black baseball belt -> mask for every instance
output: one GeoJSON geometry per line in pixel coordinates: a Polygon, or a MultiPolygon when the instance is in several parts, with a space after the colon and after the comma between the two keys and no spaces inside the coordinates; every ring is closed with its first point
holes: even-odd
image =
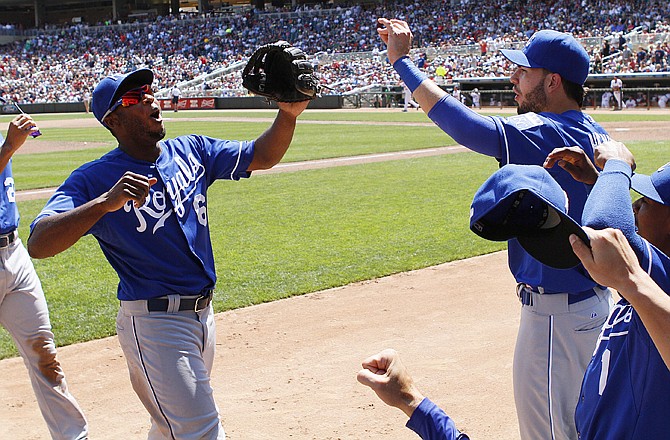
{"type": "MultiPolygon", "coordinates": [[[[192,297],[181,297],[179,304],[179,311],[190,311],[199,312],[208,307],[212,300],[213,294],[213,290],[209,290],[203,295],[192,297]]],[[[164,312],[168,311],[169,303],[169,298],[165,297],[158,297],[146,300],[147,302],[147,308],[149,312],[155,312],[159,311],[164,312]]]]}
{"type": "Polygon", "coordinates": [[[16,229],[4,234],[0,234],[0,249],[5,248],[6,248],[11,244],[18,238],[18,234],[16,229]]]}

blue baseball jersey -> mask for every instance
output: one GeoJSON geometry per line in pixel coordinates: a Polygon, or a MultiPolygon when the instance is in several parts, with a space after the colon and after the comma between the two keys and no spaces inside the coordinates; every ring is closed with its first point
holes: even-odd
{"type": "Polygon", "coordinates": [[[242,142],[221,140],[195,134],[161,141],[161,152],[155,163],[137,160],[117,148],[97,160],[81,166],[61,185],[32,224],[31,228],[44,217],[76,208],[98,197],[110,189],[126,171],[157,178],[157,183],[153,185],[144,205],[137,207],[129,200],[121,209],[106,214],[87,232],[96,238],[104,254],[119,276],[118,296],[119,300],[138,300],[170,294],[195,295],[214,287],[216,278],[207,214],[207,189],[217,179],[239,180],[250,176],[247,169],[253,158],[254,141],[242,142]]]}
{"type": "MultiPolygon", "coordinates": [[[[615,305],[599,337],[593,357],[586,370],[575,415],[576,426],[581,439],[604,439],[641,440],[666,438],[670,433],[670,373],[640,318],[638,314],[626,300],[622,299],[615,305]]],[[[670,293],[670,258],[635,232],[635,222],[630,203],[630,167],[622,161],[609,160],[598,180],[586,205],[584,224],[599,229],[606,227],[618,228],[623,231],[637,255],[641,265],[665,293],[670,293]]]]}
{"type": "MultiPolygon", "coordinates": [[[[12,161],[11,158],[0,174],[0,178],[2,182],[2,188],[0,191],[0,234],[8,233],[18,228],[20,218],[15,198],[15,188],[12,170],[12,161]]],[[[4,144],[4,139],[0,134],[0,145],[4,144]]]]}
{"type": "MultiPolygon", "coordinates": [[[[553,149],[566,146],[579,146],[593,161],[593,151],[595,146],[609,139],[607,132],[588,115],[579,111],[568,111],[561,114],[547,113],[528,113],[507,118],[497,117],[492,118],[496,125],[501,145],[500,164],[542,165],[548,155],[553,149]]],[[[515,239],[511,239],[508,246],[509,266],[516,280],[534,286],[543,286],[545,293],[578,292],[589,290],[597,285],[588,275],[581,265],[571,269],[561,270],[544,265],[527,253],[515,239]]],[[[569,204],[568,215],[579,222],[582,216],[583,208],[590,190],[589,186],[575,181],[568,173],[556,165],[549,172],[568,195],[569,204]]]]}

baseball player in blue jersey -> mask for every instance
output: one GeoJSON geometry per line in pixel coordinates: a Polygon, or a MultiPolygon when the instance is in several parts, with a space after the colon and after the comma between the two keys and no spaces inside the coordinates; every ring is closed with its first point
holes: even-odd
{"type": "MultiPolygon", "coordinates": [[[[587,156],[574,149],[560,149],[549,154],[546,166],[557,164],[571,171],[574,177],[587,185],[595,182],[585,208],[583,223],[595,229],[615,228],[621,231],[633,249],[641,266],[666,295],[653,294],[644,283],[636,289],[630,286],[635,282],[646,283],[636,268],[623,271],[612,268],[591,274],[594,278],[619,290],[623,298],[615,305],[598,339],[592,359],[585,373],[575,419],[581,439],[619,439],[636,440],[664,438],[670,433],[670,347],[668,336],[670,332],[670,254],[670,162],[650,176],[632,173],[635,163],[632,155],[623,144],[611,141],[596,148],[595,163],[603,171],[598,175],[587,156]],[[643,195],[631,205],[630,188],[643,195]]],[[[587,249],[582,248],[588,258],[587,249]]]]}
{"type": "Polygon", "coordinates": [[[36,132],[37,127],[29,115],[19,115],[10,122],[6,138],[0,148],[0,177],[3,187],[0,193],[0,278],[4,289],[0,290],[0,324],[10,333],[25,363],[38,404],[53,439],[87,439],[88,429],[86,420],[77,402],[68,390],[63,371],[56,357],[56,350],[47,305],[40,281],[27,252],[18,236],[19,214],[16,203],[11,158],[24,143],[28,135],[36,132]]]}
{"type": "MultiPolygon", "coordinates": [[[[502,50],[503,55],[518,66],[511,78],[519,115],[508,118],[483,116],[471,110],[446,93],[415,66],[408,57],[413,36],[405,21],[380,18],[378,32],[388,48],[387,57],[421,107],[436,124],[459,143],[477,152],[496,158],[502,164],[542,165],[547,155],[556,147],[577,146],[592,158],[594,146],[609,139],[606,131],[581,110],[584,93],[583,85],[589,73],[589,57],[581,45],[569,35],[549,30],[538,31],[523,50],[502,50]]],[[[522,439],[576,439],[574,408],[577,402],[580,384],[601,327],[608,315],[611,302],[610,292],[593,281],[582,267],[565,270],[551,268],[534,259],[513,239],[508,242],[509,266],[518,283],[517,293],[522,304],[522,309],[513,367],[515,401],[522,439]]],[[[574,181],[566,171],[556,167],[550,172],[567,193],[570,201],[569,215],[580,220],[589,187],[574,181]]]]}
{"type": "Polygon", "coordinates": [[[210,381],[215,345],[215,332],[211,300],[216,277],[208,224],[207,189],[217,179],[237,180],[249,177],[253,170],[270,168],[280,161],[290,144],[298,117],[309,102],[278,103],[279,111],[273,125],[254,141],[228,141],[195,134],[164,140],[166,134],[159,106],[152,93],[153,71],[141,69],[125,74],[105,78],[94,88],[92,104],[94,116],[117,138],[118,147],[102,157],[75,170],[58,189],[32,224],[27,248],[34,258],[50,257],[70,247],[86,234],[93,235],[119,278],[117,294],[121,304],[116,323],[119,341],[127,361],[132,385],[151,417],[150,439],[225,439],[210,381]]]}

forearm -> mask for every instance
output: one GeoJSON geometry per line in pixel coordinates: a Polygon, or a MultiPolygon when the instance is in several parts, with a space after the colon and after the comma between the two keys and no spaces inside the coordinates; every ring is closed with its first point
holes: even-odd
{"type": "Polygon", "coordinates": [[[631,304],[637,312],[666,365],[670,370],[670,298],[644,271],[640,271],[631,278],[630,286],[627,288],[622,288],[620,292],[631,304]]]}
{"type": "Polygon", "coordinates": [[[496,126],[492,119],[480,115],[449,95],[417,68],[407,57],[399,58],[393,65],[398,74],[413,93],[415,100],[420,104],[422,109],[434,123],[457,142],[476,152],[494,157],[500,157],[501,151],[499,136],[496,126]]]}
{"type": "Polygon", "coordinates": [[[279,163],[288,149],[292,140],[296,125],[297,120],[297,116],[285,111],[280,110],[271,127],[267,130],[255,141],[254,148],[254,157],[248,168],[248,171],[264,169],[268,169],[279,163]]]}
{"type": "Polygon", "coordinates": [[[104,207],[104,202],[101,197],[69,211],[44,217],[37,222],[32,229],[27,245],[28,251],[31,257],[39,259],[53,256],[67,249],[73,245],[97,223],[108,211],[104,207]]]}
{"type": "Polygon", "coordinates": [[[0,173],[6,167],[13,155],[17,149],[10,145],[6,140],[0,148],[0,173]]]}
{"type": "Polygon", "coordinates": [[[429,113],[435,104],[443,97],[448,94],[432,81],[424,74],[406,55],[393,63],[393,67],[397,72],[402,80],[412,93],[414,98],[424,112],[429,113]]]}
{"type": "Polygon", "coordinates": [[[618,160],[608,160],[593,187],[585,205],[582,218],[582,225],[597,229],[612,228],[620,229],[638,255],[643,249],[640,238],[636,233],[634,216],[631,205],[630,190],[630,177],[632,173],[630,166],[625,162],[618,160]]]}

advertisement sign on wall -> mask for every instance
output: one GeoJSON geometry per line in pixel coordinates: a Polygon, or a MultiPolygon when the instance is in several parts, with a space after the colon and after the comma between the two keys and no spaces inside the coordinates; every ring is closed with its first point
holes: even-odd
{"type": "MultiPolygon", "coordinates": [[[[177,110],[202,109],[215,109],[215,98],[184,98],[179,100],[179,102],[177,105],[177,110]]],[[[171,101],[172,100],[166,99],[168,100],[158,100],[162,110],[174,110],[174,106],[171,101]]]]}

